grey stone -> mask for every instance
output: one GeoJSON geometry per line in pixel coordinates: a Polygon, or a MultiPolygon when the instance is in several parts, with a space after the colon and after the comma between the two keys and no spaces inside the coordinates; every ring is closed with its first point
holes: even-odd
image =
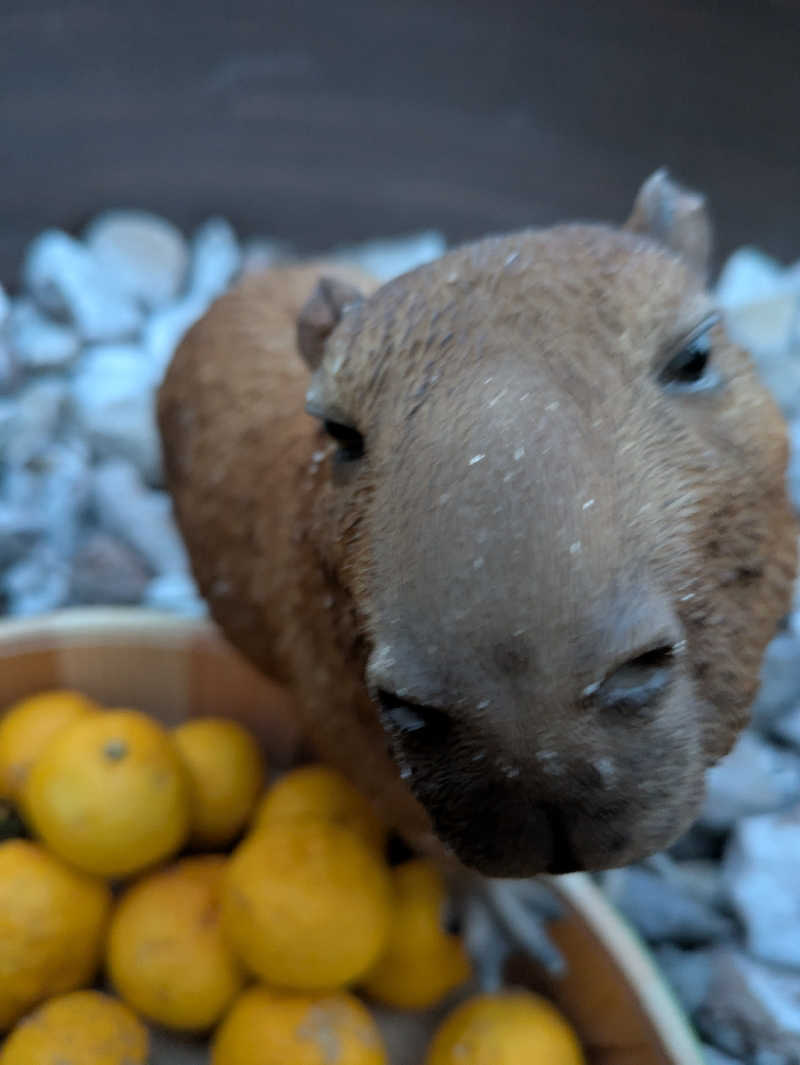
{"type": "Polygon", "coordinates": [[[151,484],[160,484],[162,479],[160,443],[156,425],[154,407],[155,397],[152,370],[146,355],[133,345],[97,346],[86,353],[71,383],[72,409],[77,423],[86,435],[96,456],[101,459],[120,457],[133,462],[144,478],[151,484]]]}
{"type": "Polygon", "coordinates": [[[122,291],[109,274],[83,245],[62,231],[49,229],[35,239],[28,249],[23,267],[23,278],[26,286],[40,308],[54,316],[71,322],[85,341],[104,342],[128,339],[138,332],[142,323],[142,315],[134,300],[122,291]]]}
{"type": "Polygon", "coordinates": [[[9,342],[19,364],[29,370],[46,370],[63,368],[73,361],[80,351],[80,340],[75,330],[70,326],[50,320],[40,312],[31,300],[21,299],[16,301],[9,320],[8,330],[9,342]]]}
{"type": "Polygon", "coordinates": [[[2,588],[9,613],[20,616],[31,616],[52,611],[63,606],[67,602],[69,583],[69,567],[54,549],[46,543],[40,543],[24,558],[7,570],[2,579],[2,588]]]}
{"type": "Polygon", "coordinates": [[[797,313],[800,286],[790,271],[756,249],[744,247],[734,252],[723,267],[716,289],[717,300],[725,313],[727,327],[733,338],[756,353],[763,351],[784,352],[791,338],[797,313]]]}
{"type": "Polygon", "coordinates": [[[192,240],[192,257],[189,284],[189,293],[210,301],[225,291],[241,268],[242,256],[236,235],[230,224],[224,218],[211,218],[198,228],[192,240]]]}
{"type": "Polygon", "coordinates": [[[652,943],[672,942],[681,945],[690,946],[726,939],[734,935],[735,927],[730,919],[692,897],[684,890],[653,873],[636,867],[627,868],[610,893],[612,902],[622,911],[645,939],[652,943]]]}
{"type": "Polygon", "coordinates": [[[16,386],[18,374],[18,367],[12,351],[8,334],[8,320],[11,308],[11,302],[0,285],[0,394],[10,391],[16,386]]]}
{"type": "Polygon", "coordinates": [[[734,1058],[704,1043],[702,1047],[706,1061],[706,1065],[743,1065],[740,1059],[734,1058]]]}
{"type": "Polygon", "coordinates": [[[800,804],[791,811],[747,819],[737,825],[725,855],[724,878],[731,901],[745,928],[747,948],[756,957],[767,962],[800,968],[800,804]]]}
{"type": "Polygon", "coordinates": [[[338,260],[356,264],[381,281],[387,281],[441,256],[446,250],[446,243],[442,234],[437,231],[426,231],[404,237],[385,240],[377,240],[358,245],[336,249],[331,255],[338,260]]]}
{"type": "Polygon", "coordinates": [[[727,830],[742,818],[782,809],[800,799],[800,762],[794,754],[775,747],[750,730],[746,730],[729,755],[709,771],[706,778],[707,792],[699,819],[702,824],[715,830],[727,830]]]}
{"type": "Polygon", "coordinates": [[[243,274],[259,273],[271,267],[280,262],[291,258],[291,251],[288,246],[277,241],[255,238],[247,241],[243,244],[241,269],[243,274]]]}
{"type": "Polygon", "coordinates": [[[0,503],[0,570],[17,562],[31,549],[42,533],[42,520],[30,511],[0,503]]]}
{"type": "Polygon", "coordinates": [[[173,519],[170,499],[166,493],[147,489],[133,464],[122,460],[112,460],[101,464],[94,470],[93,496],[95,508],[101,527],[110,534],[123,540],[136,550],[156,574],[188,572],[188,562],[185,550],[173,519]]]}
{"type": "Polygon", "coordinates": [[[800,702],[800,635],[794,626],[794,619],[789,628],[775,636],[768,646],[763,660],[761,672],[761,686],[753,707],[753,722],[760,728],[769,730],[774,722],[800,702]]]}
{"type": "Polygon", "coordinates": [[[87,229],[84,239],[99,264],[111,274],[122,291],[147,309],[157,308],[176,299],[185,284],[189,261],[189,253],[185,239],[176,227],[164,219],[146,211],[129,209],[109,211],[94,219],[87,229]]]}
{"type": "Polygon", "coordinates": [[[742,952],[733,948],[720,948],[713,956],[711,982],[706,1000],[696,1013],[696,1023],[707,1040],[720,1049],[748,1061],[758,1061],[757,1055],[772,1054],[774,1060],[793,1065],[800,1065],[800,974],[774,969],[750,958],[742,952]]]}
{"type": "Polygon", "coordinates": [[[3,457],[10,466],[22,466],[30,462],[54,440],[62,424],[67,402],[68,390],[64,381],[57,377],[43,377],[30,383],[19,393],[8,423],[4,429],[7,439],[3,457]]]}
{"type": "Polygon", "coordinates": [[[72,440],[52,444],[42,448],[25,465],[8,469],[3,483],[5,502],[20,527],[39,530],[51,549],[65,560],[75,551],[88,501],[89,489],[88,454],[82,441],[72,440]]]}
{"type": "Polygon", "coordinates": [[[687,1013],[691,1016],[706,999],[711,979],[711,952],[706,950],[683,950],[671,944],[664,944],[654,950],[654,956],[687,1013]]]}
{"type": "Polygon", "coordinates": [[[774,726],[774,733],[776,737],[786,743],[791,745],[800,750],[800,704],[792,711],[782,717],[774,726]]]}
{"type": "Polygon", "coordinates": [[[178,302],[153,314],[148,321],[143,332],[142,343],[148,357],[155,380],[160,381],[170,362],[175,350],[188,329],[205,313],[209,305],[208,299],[203,295],[191,294],[178,302]]]}
{"type": "Polygon", "coordinates": [[[144,603],[151,608],[194,617],[204,617],[207,613],[207,606],[201,597],[193,580],[187,572],[174,572],[164,574],[153,579],[147,587],[144,597],[144,603]]]}
{"type": "Polygon", "coordinates": [[[139,603],[144,596],[151,574],[149,568],[133,549],[120,540],[100,531],[90,533],[75,556],[72,563],[69,594],[70,603],[78,604],[121,605],[139,603]]]}

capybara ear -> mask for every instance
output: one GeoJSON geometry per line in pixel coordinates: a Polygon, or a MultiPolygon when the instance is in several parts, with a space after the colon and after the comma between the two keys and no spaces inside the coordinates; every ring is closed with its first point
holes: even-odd
{"type": "Polygon", "coordinates": [[[712,230],[704,195],[682,187],[671,178],[665,168],[653,173],[639,189],[631,214],[625,225],[626,230],[645,235],[662,244],[681,257],[700,277],[704,283],[708,280],[712,246],[712,230]]]}
{"type": "Polygon", "coordinates": [[[309,368],[313,371],[317,369],[324,353],[326,340],[340,320],[347,307],[359,303],[363,298],[361,292],[350,284],[335,278],[323,277],[318,282],[312,294],[300,312],[297,322],[297,337],[299,350],[309,368]]]}

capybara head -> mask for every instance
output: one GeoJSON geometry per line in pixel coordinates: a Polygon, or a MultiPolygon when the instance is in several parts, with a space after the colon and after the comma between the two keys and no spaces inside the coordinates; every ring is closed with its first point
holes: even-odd
{"type": "Polygon", "coordinates": [[[490,875],[514,876],[621,865],[669,844],[698,810],[705,769],[731,748],[755,693],[763,650],[787,609],[795,563],[795,528],[784,485],[787,445],[783,422],[744,351],[729,340],[706,284],[710,233],[703,200],[658,172],[643,185],[626,228],[569,224],[479,241],[388,283],[366,298],[339,282],[322,281],[299,319],[299,345],[313,372],[307,404],[338,444],[328,483],[330,524],[321,552],[352,598],[364,635],[364,676],[400,772],[429,814],[440,839],[466,864],[490,875]]]}

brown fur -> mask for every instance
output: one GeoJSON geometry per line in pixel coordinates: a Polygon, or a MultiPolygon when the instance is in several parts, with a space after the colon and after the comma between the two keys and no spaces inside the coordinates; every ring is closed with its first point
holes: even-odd
{"type": "MultiPolygon", "coordinates": [[[[728,750],[746,718],[766,643],[787,608],[795,562],[795,529],[784,487],[787,446],[783,423],[744,352],[713,326],[713,362],[723,383],[705,392],[681,393],[659,384],[658,371],[712,306],[701,280],[708,239],[674,201],[650,181],[639,198],[629,231],[577,224],[479,241],[395,280],[326,322],[328,299],[301,318],[314,373],[308,404],[325,418],[357,426],[367,443],[364,458],[342,464],[320,425],[302,411],[309,376],[295,349],[295,322],[321,271],[317,266],[285,268],[246,280],[222,298],[184,340],[162,387],[159,412],[170,485],[199,584],[223,630],[261,669],[292,688],[308,732],[324,756],[343,767],[417,847],[448,852],[485,873],[516,876],[622,864],[667,845],[695,815],[705,768],[728,750]],[[602,699],[609,686],[632,671],[669,681],[636,712],[602,699]],[[375,703],[378,688],[424,713],[425,728],[406,730],[375,703]],[[662,646],[672,650],[653,667],[647,653],[662,646]]],[[[339,281],[358,280],[339,268],[339,281]]]]}

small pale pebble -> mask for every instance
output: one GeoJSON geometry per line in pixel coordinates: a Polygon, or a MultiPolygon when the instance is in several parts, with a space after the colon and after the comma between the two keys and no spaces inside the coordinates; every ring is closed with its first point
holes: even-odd
{"type": "Polygon", "coordinates": [[[126,339],[136,334],[142,326],[142,315],[134,300],[124,293],[88,250],[73,238],[58,230],[48,230],[35,239],[28,249],[23,267],[23,278],[26,288],[44,311],[72,323],[85,341],[100,342],[126,339]]]}
{"type": "Polygon", "coordinates": [[[755,957],[770,963],[792,967],[800,973],[800,802],[791,811],[745,819],[737,824],[725,855],[723,876],[731,902],[744,926],[748,950],[755,957]]]}
{"type": "Polygon", "coordinates": [[[9,613],[19,616],[32,616],[53,611],[66,604],[69,590],[69,567],[59,555],[46,543],[36,545],[29,554],[7,570],[0,581],[0,587],[6,601],[9,613]]]}
{"type": "Polygon", "coordinates": [[[160,381],[169,364],[178,345],[187,331],[208,309],[209,299],[205,295],[193,293],[176,303],[154,313],[147,321],[142,336],[142,345],[149,359],[154,380],[160,381]]]}
{"type": "Polygon", "coordinates": [[[705,1000],[696,1012],[697,1024],[703,1036],[720,1049],[751,1062],[767,1052],[777,1056],[773,1060],[793,1065],[800,1061],[800,972],[773,968],[752,959],[737,949],[725,947],[713,952],[710,985],[705,1000]]]}
{"type": "Polygon", "coordinates": [[[744,1065],[741,1059],[732,1057],[707,1044],[703,1044],[703,1052],[705,1059],[706,1065],[744,1065]]]}
{"type": "Polygon", "coordinates": [[[75,604],[95,604],[112,605],[135,604],[142,600],[152,575],[148,567],[132,548],[120,540],[100,531],[91,532],[73,559],[70,578],[69,601],[75,604]]]}
{"type": "Polygon", "coordinates": [[[782,809],[800,800],[800,760],[792,753],[772,746],[751,730],[747,730],[741,736],[732,751],[720,762],[708,771],[706,778],[706,795],[699,818],[701,824],[713,830],[722,831],[730,828],[742,818],[782,809]]]}
{"type": "Polygon", "coordinates": [[[655,957],[675,991],[685,1010],[691,1015],[705,1001],[711,981],[711,952],[707,950],[685,950],[670,944],[664,944],[654,951],[655,957]]]}
{"type": "Polygon", "coordinates": [[[624,876],[619,879],[617,893],[612,900],[635,926],[646,940],[653,943],[671,942],[678,945],[693,946],[731,938],[736,930],[733,921],[653,873],[636,867],[624,869],[624,876]]]}
{"type": "Polygon", "coordinates": [[[97,261],[113,278],[124,293],[148,309],[154,309],[176,299],[185,284],[189,260],[188,248],[184,237],[176,227],[161,217],[142,210],[125,209],[105,212],[91,222],[84,235],[84,239],[97,261]]]}
{"type": "Polygon", "coordinates": [[[67,407],[68,389],[64,379],[56,376],[48,376],[33,380],[17,394],[10,420],[4,431],[9,437],[2,456],[11,467],[21,467],[28,463],[54,440],[62,427],[67,407]]]}
{"type": "Polygon", "coordinates": [[[207,606],[201,597],[191,577],[186,572],[165,573],[153,579],[148,585],[143,598],[144,604],[154,609],[195,617],[204,617],[207,613],[207,606]]]}
{"type": "Polygon", "coordinates": [[[773,726],[773,731],[776,737],[782,741],[795,747],[800,751],[800,706],[797,706],[794,710],[779,719],[773,726]]]}
{"type": "Polygon", "coordinates": [[[380,281],[387,281],[440,257],[446,251],[446,243],[442,234],[436,231],[428,231],[404,237],[373,241],[363,244],[338,248],[331,254],[336,260],[357,265],[380,281]]]}
{"type": "Polygon", "coordinates": [[[188,290],[192,296],[210,301],[224,292],[235,278],[241,267],[241,252],[235,232],[229,222],[222,218],[216,217],[208,220],[198,228],[192,239],[191,262],[188,290]]]}
{"type": "Polygon", "coordinates": [[[71,326],[50,320],[38,310],[32,300],[20,299],[15,302],[8,324],[8,342],[19,364],[29,370],[55,370],[66,366],[74,360],[80,349],[80,342],[77,332],[71,326]]]}
{"type": "Polygon", "coordinates": [[[144,559],[156,574],[188,573],[188,561],[184,547],[173,518],[170,500],[166,493],[147,489],[135,467],[130,463],[119,459],[100,464],[94,471],[93,498],[101,528],[130,544],[144,559]]]}
{"type": "Polygon", "coordinates": [[[94,455],[101,460],[118,457],[132,461],[148,483],[158,486],[162,481],[160,442],[155,420],[155,394],[153,376],[147,357],[142,350],[131,345],[108,345],[91,348],[83,358],[71,383],[71,400],[73,415],[91,445],[94,455]]]}
{"type": "Polygon", "coordinates": [[[260,273],[284,260],[292,258],[291,248],[277,241],[256,238],[252,238],[244,243],[242,254],[242,273],[247,274],[260,273]]]}

